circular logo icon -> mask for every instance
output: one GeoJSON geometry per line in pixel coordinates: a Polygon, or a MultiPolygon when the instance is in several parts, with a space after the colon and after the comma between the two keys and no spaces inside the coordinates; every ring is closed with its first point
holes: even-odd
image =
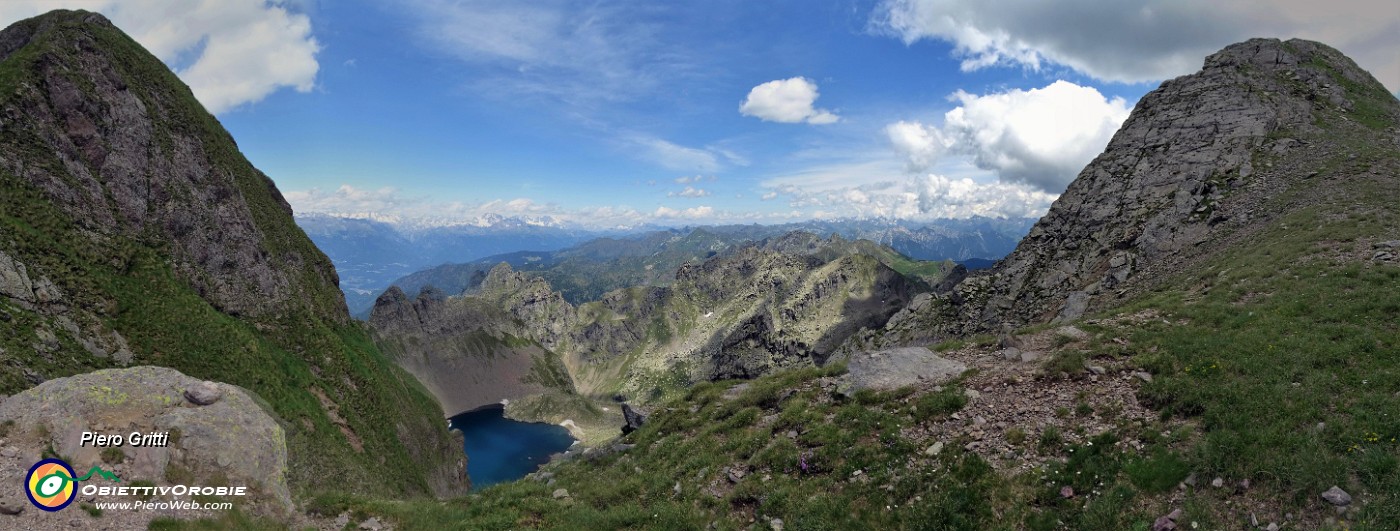
{"type": "Polygon", "coordinates": [[[46,511],[57,511],[63,509],[73,501],[77,487],[74,470],[64,461],[57,459],[44,459],[32,466],[26,477],[26,493],[30,501],[39,508],[46,511]]]}

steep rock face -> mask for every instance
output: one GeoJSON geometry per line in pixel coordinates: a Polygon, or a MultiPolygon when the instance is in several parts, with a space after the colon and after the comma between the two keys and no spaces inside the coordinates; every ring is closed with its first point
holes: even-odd
{"type": "Polygon", "coordinates": [[[498,302],[499,306],[509,312],[512,317],[522,322],[530,323],[537,328],[534,334],[543,345],[553,348],[560,343],[559,339],[568,329],[574,319],[574,307],[566,301],[561,294],[554,291],[546,281],[514,271],[509,265],[503,263],[496,266],[486,275],[481,284],[480,297],[498,302]]]}
{"type": "Polygon", "coordinates": [[[27,80],[0,87],[8,96],[0,106],[0,139],[10,156],[0,157],[0,167],[27,181],[84,230],[106,235],[169,241],[176,272],[204,298],[224,312],[252,317],[286,315],[292,305],[304,305],[323,315],[345,315],[343,298],[326,288],[335,288],[337,276],[328,259],[313,247],[291,219],[291,209],[269,179],[243,159],[230,136],[194,101],[189,89],[100,15],[78,13],[22,20],[0,34],[0,58],[27,80]]]}
{"type": "MultiPolygon", "coordinates": [[[[1398,116],[1394,97],[1355,63],[1330,47],[1310,41],[1257,39],[1230,46],[1207,58],[1200,72],[1170,80],[1143,97],[1103,153],[1087,166],[1015,250],[990,271],[974,273],[935,303],[904,311],[889,324],[894,341],[992,331],[1058,319],[1072,319],[1110,304],[1217,251],[1308,198],[1303,190],[1318,186],[1312,180],[1338,155],[1328,143],[1322,127],[1345,127],[1376,137],[1371,141],[1394,145],[1394,132],[1382,130],[1398,116]]],[[[1334,163],[1327,178],[1345,178],[1334,163]]]]}
{"type": "MultiPolygon", "coordinates": [[[[646,402],[695,382],[723,378],[751,378],[784,367],[821,363],[852,334],[864,327],[878,327],[910,300],[917,283],[870,256],[855,253],[861,248],[838,238],[822,239],[807,235],[744,246],[700,263],[681,266],[669,287],[635,287],[608,292],[601,299],[574,307],[546,283],[501,264],[493,268],[475,293],[451,298],[445,303],[452,308],[479,308],[473,315],[461,310],[438,321],[459,337],[468,330],[483,329],[522,335],[558,353],[580,393],[596,395],[622,394],[646,402]],[[496,317],[484,308],[498,309],[496,317]]],[[[447,357],[453,348],[417,339],[404,330],[425,313],[421,295],[412,314],[405,309],[410,301],[396,288],[385,294],[370,320],[382,345],[394,352],[402,345],[427,357],[447,357]]]]}
{"type": "MultiPolygon", "coordinates": [[[[903,230],[899,227],[873,221],[872,232],[862,228],[867,222],[851,222],[804,225],[704,227],[691,230],[659,231],[621,239],[601,238],[555,252],[524,251],[489,257],[468,263],[448,264],[420,271],[396,280],[392,283],[411,295],[426,286],[433,286],[452,294],[477,294],[488,272],[503,263],[530,277],[544,279],[569,302],[576,305],[601,300],[606,293],[619,289],[639,286],[668,287],[675,281],[674,271],[686,264],[697,264],[714,257],[733,253],[747,245],[793,254],[813,255],[827,261],[847,254],[869,254],[895,270],[923,283],[935,283],[952,264],[945,261],[922,261],[904,256],[893,248],[874,241],[838,236],[852,231],[877,237],[886,230],[903,230]]],[[[1016,225],[1019,221],[976,220],[972,223],[1016,225]]],[[[937,231],[935,227],[927,227],[920,232],[937,231]]],[[[1025,232],[1016,230],[1016,238],[1025,232]]],[[[991,256],[1004,256],[1005,251],[991,256]]]]}
{"type": "Polygon", "coordinates": [[[517,400],[531,395],[548,392],[573,393],[573,387],[557,355],[532,340],[518,318],[502,310],[497,302],[463,297],[445,298],[431,290],[425,290],[411,300],[396,286],[379,297],[372,312],[370,323],[380,346],[400,366],[416,377],[437,399],[448,416],[507,400],[517,400]]]}
{"type": "Polygon", "coordinates": [[[0,30],[0,322],[0,392],[15,393],[53,378],[136,363],[171,367],[193,377],[239,384],[265,399],[284,425],[289,458],[288,482],[293,493],[327,488],[386,495],[463,492],[462,455],[430,398],[374,348],[365,331],[349,321],[332,266],[295,225],[288,206],[270,180],[242,157],[232,139],[166,66],[98,14],[58,10],[0,30]]]}
{"type": "Polygon", "coordinates": [[[579,321],[569,351],[582,387],[630,395],[645,401],[692,382],[726,378],[751,378],[780,368],[821,363],[851,334],[863,326],[878,326],[911,298],[915,284],[871,257],[859,255],[845,256],[828,261],[812,256],[780,253],[752,245],[698,264],[681,267],[671,288],[636,288],[610,293],[601,301],[579,307],[579,321]]]}

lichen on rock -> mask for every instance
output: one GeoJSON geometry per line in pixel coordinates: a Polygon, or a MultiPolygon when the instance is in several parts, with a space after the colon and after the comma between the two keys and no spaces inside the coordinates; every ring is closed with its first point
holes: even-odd
{"type": "Polygon", "coordinates": [[[166,367],[141,366],[123,369],[108,369],[50,380],[0,402],[0,423],[12,423],[7,440],[25,456],[37,460],[46,450],[58,454],[78,471],[97,465],[112,469],[126,483],[144,480],[158,485],[215,486],[248,486],[248,496],[229,499],[244,510],[259,514],[282,516],[295,511],[286,480],[287,454],[284,431],[276,419],[259,405],[250,392],[232,385],[203,382],[166,367]],[[83,431],[127,437],[134,433],[169,433],[168,446],[135,447],[129,438],[118,449],[123,456],[114,465],[111,454],[92,444],[80,444],[83,431]],[[185,390],[202,388],[213,385],[221,397],[206,405],[198,405],[184,398],[185,390]]]}

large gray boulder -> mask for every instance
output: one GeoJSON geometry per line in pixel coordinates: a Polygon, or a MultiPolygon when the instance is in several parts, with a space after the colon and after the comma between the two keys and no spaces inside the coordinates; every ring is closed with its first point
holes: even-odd
{"type": "Polygon", "coordinates": [[[294,509],[286,481],[287,453],[284,430],[247,390],[225,383],[204,382],[169,368],[145,366],[122,369],[110,369],[50,380],[0,402],[0,424],[10,424],[6,445],[19,451],[16,457],[26,465],[37,461],[49,447],[81,474],[96,464],[115,472],[125,485],[142,479],[160,486],[247,486],[249,495],[228,499],[254,514],[287,515],[294,509]],[[167,447],[133,447],[129,439],[120,448],[120,459],[92,444],[80,445],[83,432],[129,437],[132,432],[170,434],[167,447]],[[188,390],[199,390],[195,396],[221,395],[218,400],[204,406],[187,399],[188,390]]]}
{"type": "Polygon", "coordinates": [[[863,389],[886,391],[919,384],[936,385],[952,380],[967,370],[966,364],[938,356],[925,347],[905,347],[852,354],[847,361],[847,372],[838,390],[848,395],[863,389]]]}
{"type": "Polygon", "coordinates": [[[648,414],[644,411],[639,410],[628,404],[624,403],[621,407],[625,422],[622,428],[622,433],[627,434],[639,429],[645,424],[648,414]]]}

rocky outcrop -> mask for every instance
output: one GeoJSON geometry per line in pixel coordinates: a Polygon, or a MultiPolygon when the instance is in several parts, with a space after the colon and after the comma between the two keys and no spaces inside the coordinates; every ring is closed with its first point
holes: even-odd
{"type": "MultiPolygon", "coordinates": [[[[377,299],[370,321],[378,344],[396,363],[418,379],[432,393],[448,416],[508,400],[517,400],[537,393],[552,392],[573,393],[573,386],[558,356],[531,339],[531,332],[521,325],[519,315],[549,318],[547,313],[537,314],[530,312],[539,300],[527,295],[520,296],[521,305],[508,307],[520,313],[503,310],[496,301],[489,302],[475,297],[442,298],[435,290],[426,289],[412,300],[396,287],[392,287],[377,299]]],[[[549,321],[540,333],[546,338],[551,328],[568,326],[571,321],[549,321]]],[[[530,288],[534,283],[522,280],[515,288],[530,288]]],[[[499,283],[492,289],[505,295],[507,288],[499,283]]]]}
{"type": "Polygon", "coordinates": [[[290,207],[268,177],[251,166],[216,120],[201,108],[187,87],[98,13],[57,12],[15,23],[0,33],[0,59],[26,76],[27,82],[7,86],[0,110],[6,125],[0,129],[0,148],[10,155],[0,157],[0,168],[29,184],[85,231],[104,236],[157,237],[170,244],[175,271],[207,301],[229,314],[262,317],[285,315],[298,306],[326,315],[346,315],[333,266],[293,223],[290,207]]]}
{"type": "Polygon", "coordinates": [[[935,385],[945,383],[957,377],[967,370],[966,365],[960,362],[943,358],[924,347],[906,347],[852,354],[847,360],[847,373],[841,377],[838,390],[846,394],[852,394],[861,390],[887,391],[915,385],[935,385]]]}
{"type": "MultiPolygon", "coordinates": [[[[0,302],[12,304],[19,310],[45,316],[52,326],[40,326],[35,331],[32,346],[34,351],[46,355],[53,355],[61,346],[61,339],[68,339],[96,358],[109,359],[123,365],[131,362],[133,354],[125,338],[90,312],[73,306],[60,288],[44,276],[30,277],[28,269],[24,263],[0,250],[0,302]]],[[[14,317],[0,309],[0,320],[9,321],[14,317]]]]}
{"type": "Polygon", "coordinates": [[[502,263],[491,269],[482,281],[479,297],[496,302],[498,307],[505,309],[512,317],[535,328],[533,336],[542,344],[555,349],[560,343],[559,338],[565,334],[575,319],[574,306],[567,302],[561,294],[554,291],[546,281],[514,271],[508,264],[502,263]]]}
{"type": "Polygon", "coordinates": [[[1352,61],[1330,47],[1310,41],[1257,39],[1230,46],[1206,59],[1200,72],[1167,81],[1143,97],[1103,152],[1082,171],[1018,247],[992,270],[974,273],[925,310],[903,314],[887,330],[901,342],[974,333],[997,333],[1001,328],[1075,318],[1113,304],[1228,247],[1233,242],[1319,194],[1300,191],[1318,187],[1317,179],[1346,179],[1346,172],[1365,173],[1366,169],[1328,161],[1345,155],[1323,128],[1345,128],[1377,145],[1394,144],[1383,124],[1394,124],[1400,112],[1393,96],[1352,61]]]}
{"type": "MultiPolygon", "coordinates": [[[[491,269],[478,291],[435,305],[419,299],[411,302],[396,288],[384,293],[370,320],[385,350],[403,353],[398,359],[459,357],[453,347],[428,338],[432,327],[458,337],[477,329],[528,339],[558,353],[579,393],[621,393],[642,403],[695,381],[755,377],[780,368],[823,363],[849,336],[864,327],[879,327],[912,298],[916,283],[860,250],[874,244],[793,235],[746,246],[679,269],[669,287],[636,287],[608,292],[600,300],[573,307],[545,282],[501,264],[491,269]]],[[[502,363],[511,356],[496,356],[491,363],[502,363]]],[[[463,375],[463,366],[448,374],[463,375]]]]}
{"type": "Polygon", "coordinates": [[[640,429],[645,423],[648,415],[643,411],[633,407],[629,404],[623,403],[621,407],[624,419],[624,424],[621,429],[624,435],[640,429]]]}
{"type": "MultiPolygon", "coordinates": [[[[282,417],[292,465],[287,476],[298,490],[330,489],[385,495],[456,494],[467,488],[459,467],[445,483],[441,471],[460,464],[461,456],[430,397],[374,349],[366,333],[348,318],[332,265],[295,224],[290,209],[270,179],[244,159],[231,137],[164,64],[100,15],[81,11],[57,11],[15,23],[0,35],[0,225],[0,393],[16,393],[50,379],[131,364],[169,366],[197,378],[242,385],[269,399],[270,409],[282,417]]],[[[220,407],[227,396],[205,407],[220,407]]]]}
{"type": "MultiPolygon", "coordinates": [[[[51,380],[0,402],[0,422],[9,426],[5,441],[27,467],[48,449],[61,456],[80,474],[96,465],[114,472],[124,485],[146,480],[158,486],[208,486],[223,485],[248,487],[249,496],[228,498],[247,512],[284,517],[295,511],[287,484],[288,456],[284,430],[247,390],[228,384],[205,382],[166,368],[143,366],[124,369],[104,370],[51,380]],[[124,436],[124,444],[111,450],[80,442],[83,432],[124,436]],[[133,431],[143,434],[168,434],[168,446],[134,446],[128,438],[133,431]],[[217,393],[219,398],[202,405],[187,399],[191,389],[206,399],[217,393]]],[[[3,468],[21,476],[0,479],[8,484],[22,484],[25,467],[3,468]]]]}
{"type": "Polygon", "coordinates": [[[40,277],[37,282],[29,277],[28,270],[24,263],[14,259],[0,250],[0,296],[6,297],[14,303],[25,309],[32,309],[39,305],[62,301],[62,295],[54,285],[48,279],[40,277]]]}

